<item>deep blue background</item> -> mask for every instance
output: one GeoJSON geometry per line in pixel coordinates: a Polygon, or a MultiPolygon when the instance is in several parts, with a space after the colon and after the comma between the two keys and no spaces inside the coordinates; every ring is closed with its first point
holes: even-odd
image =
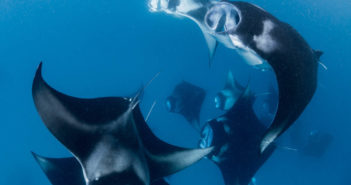
{"type": "MultiPolygon", "coordinates": [[[[145,114],[155,99],[158,103],[149,120],[149,125],[159,137],[173,144],[188,147],[195,147],[197,143],[197,135],[182,117],[166,112],[163,102],[166,96],[170,94],[175,84],[182,80],[186,80],[205,88],[208,92],[201,118],[202,122],[221,114],[213,108],[213,96],[224,84],[226,73],[230,68],[240,81],[245,82],[250,78],[256,92],[264,92],[268,84],[275,80],[271,73],[262,73],[247,66],[235,52],[220,46],[212,68],[208,68],[207,59],[207,47],[198,27],[189,20],[160,13],[149,13],[146,0],[0,0],[0,114],[1,118],[0,145],[0,185],[49,185],[48,181],[30,154],[30,151],[53,157],[61,157],[70,155],[65,148],[56,141],[41,121],[35,109],[31,96],[31,84],[36,68],[40,61],[44,61],[43,72],[44,78],[54,87],[67,94],[79,97],[93,97],[131,95],[157,73],[161,71],[160,75],[146,90],[142,105],[145,114]]],[[[351,150],[350,139],[351,131],[350,120],[351,88],[350,64],[351,50],[351,1],[347,0],[260,0],[252,1],[293,26],[303,35],[313,48],[323,50],[322,62],[329,67],[327,71],[320,69],[318,89],[312,101],[298,122],[308,128],[315,128],[332,133],[335,138],[333,143],[324,157],[319,159],[305,157],[290,151],[278,150],[257,174],[258,185],[308,185],[312,184],[339,185],[351,184],[351,150]]],[[[206,185],[223,184],[220,174],[216,166],[206,159],[170,178],[174,185],[201,184],[206,185]]]]}

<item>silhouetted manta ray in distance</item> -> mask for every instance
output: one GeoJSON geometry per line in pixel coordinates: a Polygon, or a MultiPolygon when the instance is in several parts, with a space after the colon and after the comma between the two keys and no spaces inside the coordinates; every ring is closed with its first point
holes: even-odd
{"type": "Polygon", "coordinates": [[[291,133],[291,143],[292,147],[287,147],[289,148],[293,151],[295,151],[305,156],[313,157],[318,158],[322,157],[326,152],[328,148],[332,143],[334,139],[334,136],[327,132],[319,131],[321,130],[316,130],[308,131],[308,133],[305,133],[301,127],[301,125],[295,125],[299,127],[294,128],[291,133]]]}
{"type": "Polygon", "coordinates": [[[176,85],[173,91],[170,96],[167,97],[166,102],[166,106],[168,111],[182,115],[198,132],[201,129],[200,124],[200,114],[203,102],[206,96],[206,94],[205,90],[188,82],[183,80],[183,81],[176,85]]]}
{"type": "Polygon", "coordinates": [[[151,11],[161,11],[178,16],[186,17],[194,21],[199,26],[203,33],[208,46],[210,59],[211,62],[219,42],[228,48],[236,50],[246,61],[250,65],[262,69],[266,69],[270,66],[275,72],[279,90],[279,100],[277,112],[271,125],[261,140],[260,151],[263,152],[272,142],[289,128],[297,119],[302,113],[311,100],[316,90],[317,84],[317,75],[318,61],[323,52],[313,50],[301,35],[290,25],[279,20],[271,14],[258,6],[247,2],[236,1],[198,0],[149,0],[149,7],[151,11]]]}
{"type": "Polygon", "coordinates": [[[32,93],[36,108],[44,123],[51,133],[71,152],[82,168],[84,179],[87,185],[122,185],[126,184],[139,185],[148,185],[154,181],[177,172],[194,163],[202,158],[212,151],[212,148],[200,149],[186,149],[170,145],[162,141],[155,136],[147,125],[140,110],[138,96],[134,98],[111,97],[84,99],[72,97],[61,93],[52,88],[43,80],[41,72],[42,64],[40,64],[37,71],[33,82],[32,93]]]}

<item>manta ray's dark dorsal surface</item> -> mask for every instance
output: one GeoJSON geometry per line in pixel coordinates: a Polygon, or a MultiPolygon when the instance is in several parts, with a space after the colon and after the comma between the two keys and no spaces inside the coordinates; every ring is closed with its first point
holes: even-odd
{"type": "MultiPolygon", "coordinates": [[[[32,153],[37,162],[51,183],[53,185],[86,185],[82,169],[79,163],[74,157],[62,158],[52,158],[44,157],[34,153],[32,153]]],[[[151,185],[169,185],[163,178],[153,182],[151,185]]]]}
{"type": "Polygon", "coordinates": [[[275,72],[279,90],[279,101],[276,115],[271,125],[263,138],[261,145],[261,151],[264,151],[266,147],[285,131],[294,123],[304,110],[312,98],[317,86],[317,73],[318,61],[321,53],[314,51],[297,31],[289,25],[280,21],[265,10],[251,4],[243,2],[229,2],[240,10],[241,14],[241,22],[233,33],[242,39],[244,44],[252,49],[260,56],[267,61],[275,72]],[[260,37],[272,37],[270,41],[275,46],[267,46],[259,41],[260,37]],[[266,30],[267,35],[264,34],[266,30]]]}
{"type": "Polygon", "coordinates": [[[200,128],[199,123],[200,123],[199,119],[202,106],[203,102],[205,98],[206,94],[205,90],[188,82],[184,81],[182,81],[182,82],[176,85],[172,93],[166,100],[166,106],[168,110],[168,111],[182,115],[195,129],[199,130],[200,128]]]}
{"type": "Polygon", "coordinates": [[[40,65],[36,73],[33,83],[32,92],[35,105],[43,121],[52,134],[71,152],[81,165],[85,180],[87,185],[122,185],[126,184],[137,185],[148,185],[155,180],[174,173],[194,163],[209,153],[212,149],[184,149],[170,145],[158,139],[151,131],[147,125],[142,115],[137,102],[135,98],[128,98],[112,97],[88,99],[82,99],[68,96],[57,91],[48,85],[42,78],[40,65]]]}
{"type": "Polygon", "coordinates": [[[271,143],[294,123],[304,110],[312,98],[317,86],[317,72],[318,62],[321,52],[317,52],[311,48],[301,35],[296,30],[286,23],[282,22],[266,11],[259,7],[249,3],[237,1],[229,2],[222,1],[220,6],[228,4],[228,6],[233,5],[232,10],[237,11],[238,19],[237,25],[230,30],[226,31],[229,37],[232,41],[238,39],[241,45],[238,50],[246,55],[252,53],[268,62],[275,72],[279,90],[279,101],[276,115],[271,125],[263,137],[260,149],[262,153],[268,146],[271,143]]]}
{"type": "Polygon", "coordinates": [[[217,164],[221,171],[226,185],[248,185],[258,170],[273,153],[276,147],[272,145],[261,154],[258,151],[261,139],[267,128],[266,126],[259,121],[252,107],[255,100],[255,96],[250,91],[248,86],[238,99],[232,108],[223,115],[215,119],[209,121],[205,126],[202,131],[200,143],[200,147],[205,147],[214,146],[214,151],[207,157],[217,164]]]}

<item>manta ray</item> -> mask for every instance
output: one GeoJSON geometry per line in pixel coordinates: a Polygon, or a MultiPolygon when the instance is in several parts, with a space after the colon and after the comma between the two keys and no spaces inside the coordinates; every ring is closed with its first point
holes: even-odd
{"type": "Polygon", "coordinates": [[[74,158],[66,159],[64,163],[77,166],[74,161],[78,162],[81,168],[84,179],[85,185],[123,185],[127,184],[136,185],[147,185],[181,170],[199,160],[212,151],[212,148],[200,149],[186,149],[170,145],[157,138],[152,132],[146,123],[139,108],[139,101],[138,96],[140,92],[134,98],[118,97],[108,97],[85,99],[69,96],[62,93],[49,86],[42,78],[42,64],[40,64],[34,78],[32,88],[32,96],[37,110],[44,123],[51,133],[73,154],[74,158]]]}
{"type": "Polygon", "coordinates": [[[316,129],[311,130],[309,129],[302,128],[300,123],[295,126],[295,128],[291,130],[290,135],[290,142],[288,142],[288,145],[291,145],[290,150],[294,151],[305,156],[313,157],[318,158],[322,157],[325,154],[332,143],[334,139],[333,135],[327,132],[316,129]]]}
{"type": "Polygon", "coordinates": [[[331,144],[334,139],[334,138],[331,134],[327,133],[318,130],[314,130],[310,132],[308,136],[307,143],[301,148],[300,152],[307,156],[316,157],[321,157],[324,155],[328,148],[331,144]]]}
{"type": "Polygon", "coordinates": [[[207,122],[207,123],[202,130],[200,142],[200,147],[206,148],[210,146],[214,147],[214,151],[207,157],[216,164],[217,164],[223,176],[226,185],[248,185],[252,180],[255,174],[260,168],[269,158],[273,153],[276,148],[275,144],[270,145],[268,149],[261,154],[258,151],[260,141],[267,128],[257,117],[253,109],[253,104],[255,100],[255,96],[250,90],[249,86],[247,86],[232,108],[228,110],[225,114],[207,122]]]}
{"type": "Polygon", "coordinates": [[[262,70],[272,69],[275,73],[279,90],[279,100],[277,112],[271,125],[263,136],[260,145],[260,151],[262,152],[279,136],[283,133],[294,123],[304,110],[311,100],[316,90],[317,84],[317,75],[318,61],[323,52],[312,49],[302,36],[290,25],[281,21],[270,13],[258,6],[250,3],[238,1],[196,0],[149,0],[149,7],[152,12],[162,12],[191,19],[199,26],[203,33],[209,49],[209,57],[211,62],[219,42],[228,48],[234,49],[242,56],[249,65],[262,70]]]}
{"type": "Polygon", "coordinates": [[[167,97],[166,102],[166,106],[168,111],[182,115],[196,130],[200,130],[200,114],[203,102],[206,96],[206,94],[205,90],[188,82],[184,81],[182,81],[182,82],[176,85],[173,91],[170,96],[167,97]]]}

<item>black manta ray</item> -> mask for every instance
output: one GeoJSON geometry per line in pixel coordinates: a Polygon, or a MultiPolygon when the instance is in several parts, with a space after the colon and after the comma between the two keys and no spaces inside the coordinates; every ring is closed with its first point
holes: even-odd
{"type": "Polygon", "coordinates": [[[200,130],[199,119],[201,108],[206,95],[206,93],[203,89],[188,82],[184,81],[180,82],[182,83],[177,84],[172,93],[166,100],[166,106],[168,110],[169,111],[175,113],[181,114],[195,129],[200,130]]]}
{"type": "Polygon", "coordinates": [[[251,3],[236,1],[198,0],[149,0],[149,6],[151,11],[162,11],[171,14],[189,18],[198,24],[204,34],[210,53],[210,61],[215,53],[218,43],[221,43],[228,48],[235,49],[248,63],[256,68],[264,70],[271,67],[275,73],[279,90],[279,101],[277,112],[271,125],[262,139],[260,146],[260,151],[263,152],[268,146],[271,143],[294,123],[304,110],[311,100],[315,92],[317,85],[317,73],[318,61],[323,52],[313,50],[300,34],[292,27],[288,24],[281,21],[265,10],[251,3]]]}
{"type": "MultiPolygon", "coordinates": [[[[34,153],[32,153],[37,162],[48,178],[52,185],[84,185],[86,184],[84,178],[83,172],[81,167],[79,163],[74,157],[60,158],[52,158],[44,157],[34,153]]],[[[163,178],[153,182],[152,185],[169,185],[163,178]]]]}
{"type": "MultiPolygon", "coordinates": [[[[309,132],[307,134],[303,132],[301,127],[295,127],[292,131],[291,134],[291,143],[292,147],[289,147],[293,150],[305,156],[307,156],[319,158],[323,156],[332,142],[334,138],[333,135],[329,134],[329,133],[318,130],[307,131],[309,132]]],[[[300,126],[300,124],[297,124],[297,126],[300,126]]]]}
{"type": "Polygon", "coordinates": [[[322,132],[318,130],[313,130],[315,131],[311,131],[308,136],[307,143],[301,150],[301,154],[302,153],[305,155],[315,157],[322,157],[325,152],[332,142],[333,140],[333,136],[330,134],[322,132]]]}
{"type": "Polygon", "coordinates": [[[141,113],[137,98],[106,97],[102,98],[84,99],[72,97],[61,93],[49,86],[42,78],[40,65],[37,71],[33,82],[32,93],[35,105],[43,121],[52,134],[69,150],[80,164],[86,185],[148,185],[152,182],[181,170],[199,160],[204,156],[208,154],[213,149],[185,149],[170,145],[160,140],[155,136],[147,125],[141,113]]]}
{"type": "Polygon", "coordinates": [[[200,146],[205,147],[214,146],[214,151],[207,157],[212,161],[217,164],[221,171],[226,185],[248,185],[251,181],[255,174],[264,163],[272,154],[276,148],[275,145],[271,145],[261,154],[257,152],[261,139],[267,128],[266,126],[259,121],[252,107],[255,99],[255,97],[250,91],[248,86],[230,110],[229,110],[223,115],[215,119],[209,121],[204,127],[201,134],[202,138],[200,141],[200,146]]]}

